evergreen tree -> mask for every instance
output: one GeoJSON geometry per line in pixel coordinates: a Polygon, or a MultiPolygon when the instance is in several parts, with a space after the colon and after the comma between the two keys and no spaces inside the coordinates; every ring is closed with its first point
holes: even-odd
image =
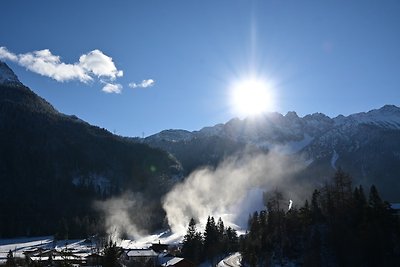
{"type": "Polygon", "coordinates": [[[371,187],[367,202],[362,185],[351,189],[351,177],[339,170],[335,175],[330,183],[314,191],[311,197],[311,202],[305,201],[304,206],[299,209],[293,208],[289,211],[284,210],[282,204],[283,194],[274,191],[269,199],[265,193],[263,196],[268,208],[267,212],[256,213],[249,217],[248,233],[240,239],[240,250],[244,266],[282,266],[286,260],[291,260],[303,266],[398,266],[400,259],[400,225],[399,218],[395,216],[388,203],[382,200],[375,186],[371,187]]]}
{"type": "Polygon", "coordinates": [[[218,221],[217,226],[218,239],[221,240],[223,239],[224,231],[225,231],[225,227],[223,222],[221,218],[221,216],[218,221]]]}
{"type": "Polygon", "coordinates": [[[205,228],[204,237],[204,251],[205,257],[206,259],[211,261],[212,265],[215,257],[218,253],[218,229],[215,223],[215,221],[213,217],[208,217],[207,223],[205,228]]]}
{"type": "Polygon", "coordinates": [[[381,198],[375,185],[372,185],[370,189],[369,198],[369,205],[372,209],[377,210],[383,208],[383,202],[381,198]]]}
{"type": "Polygon", "coordinates": [[[350,200],[352,196],[352,184],[351,177],[341,169],[338,169],[333,178],[333,185],[334,191],[333,189],[335,203],[337,208],[344,208],[348,205],[350,200]]]}
{"type": "Polygon", "coordinates": [[[221,217],[220,217],[216,226],[217,228],[217,249],[216,254],[223,254],[227,253],[227,243],[226,238],[225,227],[221,217]]]}
{"type": "Polygon", "coordinates": [[[299,209],[299,218],[300,222],[299,222],[302,226],[304,228],[308,227],[310,224],[312,220],[312,217],[310,208],[308,200],[306,200],[304,206],[299,209]]]}
{"type": "MultiPolygon", "coordinates": [[[[320,191],[316,189],[313,192],[311,202],[311,214],[313,223],[316,223],[321,221],[322,219],[322,214],[320,206],[320,191]]],[[[308,205],[308,201],[306,204],[308,205]]]]}
{"type": "Polygon", "coordinates": [[[104,249],[103,266],[104,267],[119,267],[121,266],[119,262],[120,251],[115,242],[112,242],[111,238],[108,243],[104,249]]]}
{"type": "Polygon", "coordinates": [[[15,259],[13,254],[11,250],[10,249],[7,255],[6,266],[9,267],[15,267],[16,265],[15,259]]]}
{"type": "Polygon", "coordinates": [[[227,251],[228,253],[235,252],[238,250],[238,236],[236,230],[230,227],[229,226],[226,230],[227,247],[227,251]]]}
{"type": "Polygon", "coordinates": [[[201,261],[201,257],[203,249],[203,242],[201,233],[197,231],[196,227],[196,223],[194,219],[192,218],[191,217],[186,235],[184,237],[183,245],[182,249],[182,253],[185,258],[187,258],[197,264],[201,261]]]}
{"type": "Polygon", "coordinates": [[[360,184],[360,186],[355,188],[354,191],[353,196],[354,222],[358,227],[365,219],[367,208],[367,203],[365,195],[363,189],[363,188],[360,184]]]}

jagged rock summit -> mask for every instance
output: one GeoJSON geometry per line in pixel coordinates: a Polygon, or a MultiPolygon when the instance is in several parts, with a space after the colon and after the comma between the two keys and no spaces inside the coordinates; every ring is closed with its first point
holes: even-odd
{"type": "Polygon", "coordinates": [[[21,84],[21,83],[18,78],[15,74],[7,64],[1,61],[0,62],[0,84],[21,84]]]}

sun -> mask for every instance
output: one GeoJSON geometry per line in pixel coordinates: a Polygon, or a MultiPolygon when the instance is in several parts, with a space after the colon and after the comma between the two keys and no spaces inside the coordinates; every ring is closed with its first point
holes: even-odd
{"type": "Polygon", "coordinates": [[[262,79],[256,78],[251,78],[242,80],[236,83],[232,86],[231,99],[231,104],[235,114],[239,116],[247,117],[259,115],[268,111],[272,109],[273,102],[272,99],[272,89],[270,85],[262,79]]]}

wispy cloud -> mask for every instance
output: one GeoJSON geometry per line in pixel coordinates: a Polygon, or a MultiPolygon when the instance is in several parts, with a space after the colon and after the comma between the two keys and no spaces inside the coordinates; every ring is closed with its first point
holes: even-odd
{"type": "Polygon", "coordinates": [[[121,84],[115,84],[109,83],[105,83],[105,85],[102,89],[103,92],[108,93],[115,93],[120,94],[122,92],[122,88],[123,88],[121,84]]]}
{"type": "Polygon", "coordinates": [[[18,59],[18,57],[14,54],[10,52],[4,47],[0,47],[0,58],[3,59],[9,60],[12,61],[17,61],[18,59]]]}
{"type": "Polygon", "coordinates": [[[143,88],[152,87],[155,83],[156,82],[152,79],[146,79],[148,80],[144,80],[140,83],[133,83],[135,82],[129,83],[129,87],[134,88],[143,88]]]}
{"type": "Polygon", "coordinates": [[[121,93],[122,89],[122,85],[120,84],[110,83],[116,80],[116,78],[123,76],[123,71],[117,69],[112,58],[106,55],[101,51],[97,49],[85,54],[81,55],[78,62],[70,64],[62,62],[60,56],[53,55],[49,49],[45,49],[21,54],[16,54],[11,52],[5,47],[0,47],[0,59],[12,61],[24,67],[31,71],[50,78],[60,82],[77,80],[84,83],[88,83],[96,78],[106,85],[103,87],[102,91],[109,93],[121,93]]]}

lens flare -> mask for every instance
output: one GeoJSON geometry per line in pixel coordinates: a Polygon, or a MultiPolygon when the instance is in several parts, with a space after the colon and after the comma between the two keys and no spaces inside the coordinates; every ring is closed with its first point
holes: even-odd
{"type": "Polygon", "coordinates": [[[273,102],[272,99],[272,88],[268,83],[261,79],[252,78],[250,79],[246,79],[239,82],[232,86],[232,97],[231,95],[232,106],[235,114],[239,116],[245,116],[243,117],[258,115],[268,111],[272,109],[273,102]]]}

